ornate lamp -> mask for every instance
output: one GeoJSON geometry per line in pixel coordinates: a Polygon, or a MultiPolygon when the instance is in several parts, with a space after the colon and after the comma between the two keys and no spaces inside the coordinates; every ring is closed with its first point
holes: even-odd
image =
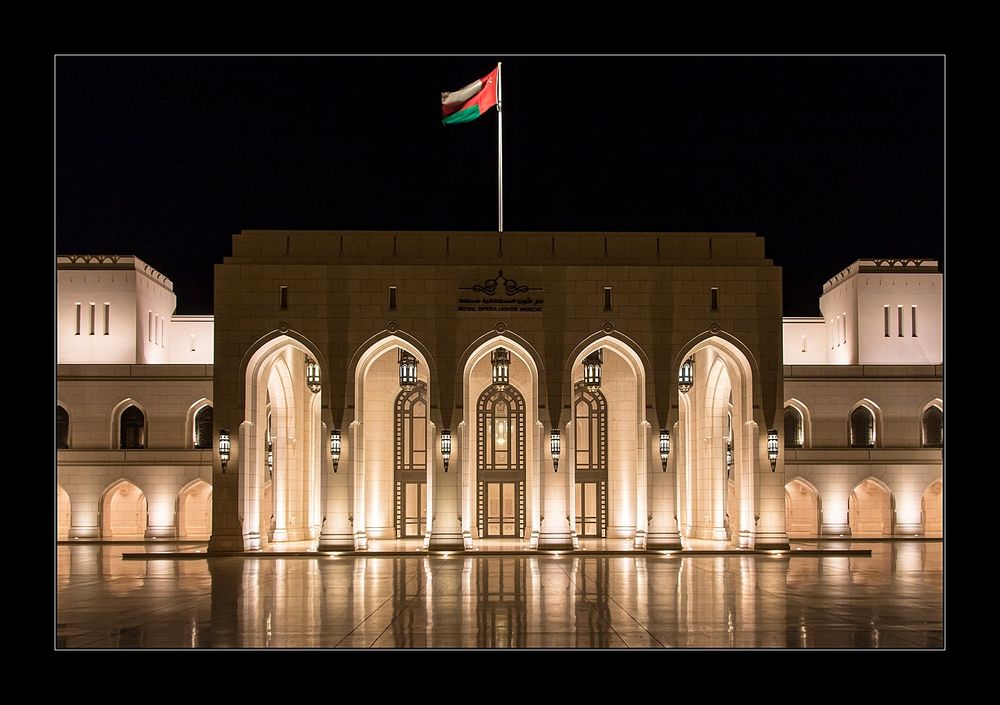
{"type": "Polygon", "coordinates": [[[690,390],[694,383],[693,372],[693,367],[694,363],[693,358],[689,357],[683,362],[678,378],[678,388],[681,393],[686,393],[690,390]]]}
{"type": "Polygon", "coordinates": [[[550,449],[553,460],[554,472],[558,472],[558,466],[561,449],[561,439],[560,432],[557,428],[551,431],[550,440],[550,449]]]}
{"type": "Polygon", "coordinates": [[[501,389],[509,383],[510,353],[504,348],[500,347],[492,352],[491,359],[493,374],[493,384],[501,389]]]}
{"type": "Polygon", "coordinates": [[[398,357],[399,371],[399,383],[402,388],[407,390],[415,387],[417,383],[417,367],[418,363],[414,355],[400,348],[398,357]]]}
{"type": "Polygon", "coordinates": [[[230,457],[231,444],[229,431],[225,429],[220,429],[219,434],[219,439],[218,443],[222,472],[225,474],[230,457]]]}
{"type": "Polygon", "coordinates": [[[669,457],[670,445],[670,435],[668,430],[662,429],[660,432],[659,445],[659,449],[663,472],[666,472],[669,457]]]}
{"type": "Polygon", "coordinates": [[[603,358],[602,350],[598,349],[586,357],[583,362],[584,368],[584,383],[587,390],[592,393],[598,391],[601,385],[603,358]]]}
{"type": "Polygon", "coordinates": [[[307,355],[306,360],[306,384],[313,393],[317,393],[321,390],[320,368],[317,362],[307,355]]]}
{"type": "Polygon", "coordinates": [[[330,445],[333,469],[336,474],[341,456],[341,430],[336,428],[331,431],[330,440],[330,445]]]}
{"type": "Polygon", "coordinates": [[[769,429],[767,437],[767,444],[768,458],[771,464],[772,472],[774,472],[776,467],[776,463],[778,456],[778,432],[774,429],[769,429]]]}
{"type": "Polygon", "coordinates": [[[445,472],[449,471],[448,470],[452,448],[452,441],[450,429],[444,429],[441,433],[441,453],[445,472]]]}

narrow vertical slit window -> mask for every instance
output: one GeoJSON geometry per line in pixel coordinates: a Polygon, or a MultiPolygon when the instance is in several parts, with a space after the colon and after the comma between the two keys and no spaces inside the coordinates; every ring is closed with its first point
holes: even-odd
{"type": "Polygon", "coordinates": [[[76,322],[75,329],[75,335],[81,335],[82,313],[82,304],[79,302],[75,302],[75,318],[76,322]]]}
{"type": "Polygon", "coordinates": [[[719,310],[719,291],[718,287],[710,287],[710,299],[711,311],[716,312],[719,310]]]}
{"type": "Polygon", "coordinates": [[[279,310],[287,310],[288,306],[288,286],[279,286],[279,310]]]}
{"type": "Polygon", "coordinates": [[[147,331],[148,333],[148,342],[153,342],[153,329],[154,323],[153,314],[150,310],[148,313],[147,331]]]}
{"type": "Polygon", "coordinates": [[[911,337],[918,337],[917,328],[917,306],[913,305],[911,308],[911,337]]]}
{"type": "Polygon", "coordinates": [[[110,335],[110,303],[105,301],[104,306],[104,335],[110,335]]]}
{"type": "Polygon", "coordinates": [[[90,335],[95,335],[96,319],[96,305],[94,302],[90,302],[90,335]]]}
{"type": "Polygon", "coordinates": [[[193,351],[192,352],[196,350],[196,338],[195,334],[190,334],[190,351],[193,351]]]}
{"type": "Polygon", "coordinates": [[[604,311],[612,311],[612,287],[604,287],[604,311]]]}
{"type": "Polygon", "coordinates": [[[803,335],[802,337],[801,335],[801,350],[803,353],[807,352],[807,336],[803,335]]]}
{"type": "Polygon", "coordinates": [[[397,311],[397,286],[389,286],[389,311],[397,311]]]}
{"type": "Polygon", "coordinates": [[[884,308],[884,337],[890,337],[890,315],[889,306],[885,305],[884,308]]]}
{"type": "Polygon", "coordinates": [[[903,337],[904,333],[903,326],[904,328],[903,306],[899,305],[901,306],[897,306],[897,317],[898,333],[898,337],[903,337]]]}
{"type": "Polygon", "coordinates": [[[845,311],[842,316],[843,325],[842,336],[842,341],[845,345],[847,342],[847,314],[845,311]]]}

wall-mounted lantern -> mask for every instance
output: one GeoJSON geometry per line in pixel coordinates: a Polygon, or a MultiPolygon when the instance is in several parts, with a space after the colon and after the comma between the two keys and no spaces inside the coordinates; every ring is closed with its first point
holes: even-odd
{"type": "Polygon", "coordinates": [[[504,348],[500,347],[492,352],[491,356],[493,384],[501,389],[509,383],[510,353],[504,348]]]}
{"type": "Polygon", "coordinates": [[[726,460],[727,478],[732,476],[731,475],[733,464],[733,444],[731,440],[727,440],[726,445],[726,460]]]}
{"type": "Polygon", "coordinates": [[[681,393],[687,393],[693,385],[694,380],[693,373],[693,367],[694,363],[693,358],[689,357],[684,362],[681,367],[678,377],[678,388],[681,393]]]}
{"type": "Polygon", "coordinates": [[[307,355],[305,363],[306,367],[306,384],[313,393],[317,393],[321,390],[320,368],[317,362],[307,355]]]}
{"type": "Polygon", "coordinates": [[[560,431],[556,429],[551,431],[550,440],[550,449],[553,460],[554,472],[558,472],[558,466],[561,449],[561,440],[560,431]]]}
{"type": "Polygon", "coordinates": [[[767,444],[768,458],[773,472],[775,471],[777,458],[778,458],[778,432],[774,429],[769,429],[767,437],[767,444]]]}
{"type": "Polygon", "coordinates": [[[331,431],[330,440],[330,447],[334,473],[338,472],[337,471],[341,455],[341,430],[336,428],[331,431]]]}
{"type": "Polygon", "coordinates": [[[225,474],[230,457],[231,444],[229,431],[225,429],[220,429],[219,434],[219,440],[218,444],[222,471],[225,474]]]}
{"type": "Polygon", "coordinates": [[[670,444],[670,435],[668,430],[662,429],[660,432],[659,445],[659,449],[662,466],[662,471],[666,473],[669,458],[670,444]]]}
{"type": "Polygon", "coordinates": [[[274,459],[273,452],[273,444],[272,440],[268,439],[267,443],[266,460],[268,471],[269,477],[273,477],[273,463],[274,459]]]}
{"type": "Polygon", "coordinates": [[[588,392],[594,393],[599,390],[601,385],[603,358],[602,350],[598,349],[586,357],[583,362],[584,368],[584,384],[588,392]]]}
{"type": "Polygon", "coordinates": [[[399,384],[405,390],[413,389],[417,383],[417,368],[418,362],[414,355],[400,348],[398,357],[399,371],[399,384]]]}
{"type": "Polygon", "coordinates": [[[450,429],[444,429],[441,433],[441,453],[443,461],[444,471],[448,471],[452,448],[452,441],[450,429]]]}

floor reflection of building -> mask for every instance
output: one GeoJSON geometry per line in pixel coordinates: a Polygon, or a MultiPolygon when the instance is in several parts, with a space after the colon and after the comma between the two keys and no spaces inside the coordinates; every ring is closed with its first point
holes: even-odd
{"type": "Polygon", "coordinates": [[[392,647],[426,647],[426,612],[413,609],[411,605],[424,584],[423,560],[399,557],[392,560],[392,613],[395,617],[391,625],[392,647]]]}
{"type": "Polygon", "coordinates": [[[596,557],[592,558],[573,558],[573,580],[576,587],[575,602],[575,647],[608,647],[611,641],[609,583],[609,572],[608,557],[596,557]]]}
{"type": "Polygon", "coordinates": [[[526,570],[527,558],[490,558],[478,561],[477,583],[477,647],[524,647],[526,643],[527,609],[526,570]]]}

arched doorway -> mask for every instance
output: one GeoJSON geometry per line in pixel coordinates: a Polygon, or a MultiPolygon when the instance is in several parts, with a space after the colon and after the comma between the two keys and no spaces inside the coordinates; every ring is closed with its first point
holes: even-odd
{"type": "MultiPolygon", "coordinates": [[[[531,547],[538,546],[541,523],[539,460],[542,456],[540,441],[543,429],[537,417],[538,366],[532,353],[509,335],[488,336],[468,353],[463,369],[463,418],[458,428],[461,445],[462,501],[460,513],[464,546],[472,549],[474,537],[484,538],[496,536],[527,539],[531,547]],[[495,366],[501,376],[494,379],[495,366]]],[[[571,542],[571,519],[564,503],[562,507],[559,542],[566,544],[571,542]]]]}
{"type": "Polygon", "coordinates": [[[71,503],[67,492],[63,489],[61,485],[57,485],[57,536],[58,540],[68,539],[71,525],[71,503]]]}
{"type": "Polygon", "coordinates": [[[812,537],[819,535],[819,495],[817,490],[810,484],[798,477],[785,484],[786,530],[790,537],[812,537]]]}
{"type": "Polygon", "coordinates": [[[320,478],[324,446],[320,411],[322,386],[314,379],[307,378],[307,369],[319,376],[313,353],[298,341],[288,336],[278,336],[261,346],[250,358],[246,366],[245,416],[240,435],[240,511],[243,518],[244,549],[258,550],[269,533],[273,542],[309,540],[318,536],[320,528],[320,478]],[[271,439],[269,449],[268,426],[269,411],[271,439]],[[269,483],[272,497],[264,496],[269,483]],[[273,460],[269,467],[269,455],[273,460]]]}
{"type": "Polygon", "coordinates": [[[943,484],[940,478],[930,484],[922,495],[922,503],[924,531],[926,536],[939,537],[943,535],[943,484]]]}
{"type": "Polygon", "coordinates": [[[142,491],[134,484],[125,480],[121,480],[107,489],[101,503],[101,538],[142,538],[145,534],[147,522],[147,500],[142,491]]]}
{"type": "Polygon", "coordinates": [[[582,381],[574,384],[574,427],[575,531],[577,536],[583,538],[605,538],[607,534],[608,516],[608,416],[607,401],[600,389],[588,390],[582,381]]]}
{"type": "Polygon", "coordinates": [[[199,479],[190,483],[179,492],[178,499],[177,519],[178,525],[178,538],[191,538],[206,539],[211,535],[212,517],[211,485],[203,480],[199,479]]]}
{"type": "Polygon", "coordinates": [[[873,478],[867,478],[858,485],[852,492],[849,498],[849,520],[852,536],[876,536],[891,535],[893,530],[892,509],[893,501],[891,492],[885,484],[873,478]]]}

